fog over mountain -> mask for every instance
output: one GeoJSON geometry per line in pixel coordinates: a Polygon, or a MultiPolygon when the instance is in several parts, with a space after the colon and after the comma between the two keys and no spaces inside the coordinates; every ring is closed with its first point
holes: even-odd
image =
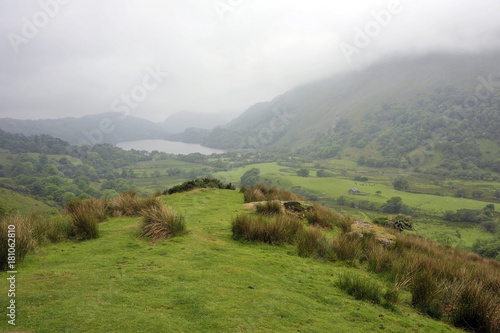
{"type": "Polygon", "coordinates": [[[384,1],[360,0],[347,2],[320,0],[307,1],[285,0],[144,1],[118,0],[63,1],[59,0],[23,1],[5,0],[0,3],[0,74],[0,118],[36,119],[73,117],[114,111],[159,122],[182,110],[207,113],[229,112],[240,113],[256,102],[268,100],[292,88],[342,71],[364,67],[385,56],[395,54],[417,55],[433,51],[480,52],[499,47],[500,25],[498,18],[500,2],[494,0],[474,1],[462,0],[384,1]]]}

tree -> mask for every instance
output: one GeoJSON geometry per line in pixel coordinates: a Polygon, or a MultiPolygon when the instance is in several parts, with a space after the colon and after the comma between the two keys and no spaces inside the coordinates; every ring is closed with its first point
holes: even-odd
{"type": "Polygon", "coordinates": [[[240,181],[240,185],[248,188],[258,184],[259,183],[259,179],[260,171],[258,168],[252,168],[244,173],[241,178],[240,181]]]}
{"type": "Polygon", "coordinates": [[[472,192],[472,196],[475,198],[482,198],[484,194],[485,193],[481,190],[475,190],[472,192]]]}
{"type": "Polygon", "coordinates": [[[303,168],[297,171],[297,175],[301,177],[308,177],[309,175],[309,170],[305,168],[303,168]]]}
{"type": "Polygon", "coordinates": [[[407,206],[402,202],[402,198],[400,197],[391,197],[382,207],[383,211],[387,213],[395,213],[395,214],[407,212],[409,210],[407,206]]]}
{"type": "Polygon", "coordinates": [[[500,199],[500,190],[497,189],[497,191],[496,189],[493,195],[495,198],[500,199]]]}
{"type": "Polygon", "coordinates": [[[394,179],[393,184],[394,189],[398,190],[403,191],[407,190],[409,187],[409,183],[404,177],[400,176],[399,176],[394,179]]]}

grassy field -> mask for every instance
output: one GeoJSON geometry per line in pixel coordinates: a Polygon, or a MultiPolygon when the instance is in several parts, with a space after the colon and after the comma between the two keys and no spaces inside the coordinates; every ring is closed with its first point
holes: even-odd
{"type": "MultiPolygon", "coordinates": [[[[329,263],[298,257],[293,246],[272,246],[259,243],[243,243],[232,240],[229,219],[242,209],[242,193],[225,190],[199,190],[191,192],[162,197],[164,201],[186,216],[189,233],[181,237],[155,243],[138,238],[138,226],[141,218],[113,218],[99,225],[101,232],[100,238],[79,243],[65,242],[49,245],[26,257],[25,262],[17,267],[16,305],[17,309],[16,330],[26,332],[372,332],[381,330],[381,324],[386,332],[459,332],[446,324],[421,315],[408,305],[408,296],[403,296],[395,311],[355,299],[333,285],[341,272],[360,269],[347,267],[340,263],[329,263]]],[[[5,318],[0,325],[0,331],[12,331],[5,318]]],[[[8,288],[6,283],[1,283],[0,292],[5,295],[8,288]]],[[[6,298],[1,297],[1,308],[6,309],[6,298]]],[[[0,273],[0,280],[6,281],[7,273],[0,273]]],[[[374,275],[370,275],[383,286],[384,282],[374,275]]]]}
{"type": "Polygon", "coordinates": [[[292,186],[300,186],[305,190],[320,197],[327,197],[332,198],[344,195],[348,195],[348,190],[352,188],[357,188],[362,192],[370,193],[370,195],[356,197],[361,200],[367,200],[379,203],[383,203],[392,197],[398,196],[402,198],[404,203],[412,207],[418,208],[428,214],[437,215],[441,215],[447,210],[455,210],[463,208],[476,209],[482,209],[487,203],[483,201],[461,198],[404,192],[393,189],[391,185],[393,176],[382,176],[377,179],[366,182],[358,182],[351,179],[354,177],[342,177],[342,176],[323,178],[315,177],[316,169],[310,169],[311,173],[311,177],[300,177],[296,175],[296,169],[288,167],[280,166],[275,163],[264,163],[247,166],[243,168],[236,168],[227,172],[216,173],[216,176],[237,183],[245,171],[255,167],[261,170],[261,179],[268,178],[273,186],[288,188],[292,186]],[[376,194],[375,191],[381,191],[381,194],[376,194]]]}

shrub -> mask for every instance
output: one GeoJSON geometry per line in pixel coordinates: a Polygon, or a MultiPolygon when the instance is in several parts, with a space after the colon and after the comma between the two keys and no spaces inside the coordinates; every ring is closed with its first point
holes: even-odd
{"type": "Polygon", "coordinates": [[[246,214],[239,214],[231,220],[233,238],[236,240],[259,241],[271,244],[279,244],[288,243],[292,244],[295,240],[297,233],[303,229],[303,224],[296,218],[292,216],[282,215],[276,217],[273,221],[269,221],[259,216],[253,216],[246,214]]]}
{"type": "Polygon", "coordinates": [[[389,226],[393,228],[394,229],[401,231],[400,232],[404,230],[413,230],[413,224],[411,221],[411,217],[403,214],[398,214],[398,215],[391,217],[388,221],[389,226]]]}
{"type": "Polygon", "coordinates": [[[271,216],[280,214],[282,209],[281,202],[276,200],[271,200],[273,201],[266,201],[265,203],[259,204],[256,205],[256,210],[259,214],[271,216]]]}
{"type": "Polygon", "coordinates": [[[358,274],[350,272],[344,272],[339,275],[339,278],[336,283],[336,286],[343,290],[345,290],[349,295],[353,296],[357,299],[363,300],[367,300],[380,305],[381,300],[381,296],[380,287],[377,283],[367,278],[364,278],[358,274]]]}
{"type": "Polygon", "coordinates": [[[166,208],[160,205],[161,206],[154,206],[143,209],[140,213],[143,218],[143,222],[141,228],[141,237],[147,237],[154,240],[167,239],[186,232],[185,220],[183,216],[177,214],[170,208],[166,208]]]}

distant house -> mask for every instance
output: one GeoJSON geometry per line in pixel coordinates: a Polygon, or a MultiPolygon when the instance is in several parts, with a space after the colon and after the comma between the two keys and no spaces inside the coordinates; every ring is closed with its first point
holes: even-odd
{"type": "Polygon", "coordinates": [[[360,192],[357,188],[353,188],[351,189],[347,192],[351,195],[361,194],[360,193],[360,192]]]}

